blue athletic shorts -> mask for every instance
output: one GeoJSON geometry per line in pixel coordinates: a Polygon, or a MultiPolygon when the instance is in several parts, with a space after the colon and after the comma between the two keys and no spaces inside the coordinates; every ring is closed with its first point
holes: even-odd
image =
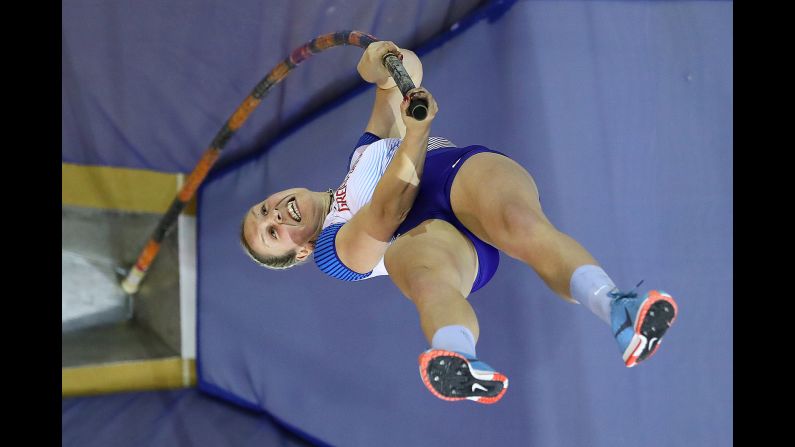
{"type": "Polygon", "coordinates": [[[508,156],[500,152],[481,146],[470,146],[459,148],[455,147],[435,149],[427,153],[419,191],[412,208],[407,217],[397,230],[395,234],[403,234],[428,219],[439,219],[451,223],[473,242],[478,258],[478,271],[470,293],[475,292],[486,284],[494,276],[499,264],[499,251],[477,237],[462,224],[453,213],[450,198],[451,186],[458,171],[468,158],[478,153],[490,152],[508,156]]]}

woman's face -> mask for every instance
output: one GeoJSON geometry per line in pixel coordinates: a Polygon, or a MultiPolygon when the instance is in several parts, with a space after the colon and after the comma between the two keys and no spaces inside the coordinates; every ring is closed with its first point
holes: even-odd
{"type": "Polygon", "coordinates": [[[251,207],[245,217],[243,229],[245,239],[251,248],[260,255],[279,256],[295,249],[298,253],[298,259],[301,260],[310,254],[315,245],[310,242],[322,225],[326,215],[324,209],[325,205],[317,194],[304,188],[292,188],[275,193],[251,207]]]}

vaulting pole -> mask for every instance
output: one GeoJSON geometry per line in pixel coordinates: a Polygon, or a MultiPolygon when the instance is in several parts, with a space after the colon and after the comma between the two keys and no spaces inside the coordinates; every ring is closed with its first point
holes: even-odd
{"type": "MultiPolygon", "coordinates": [[[[134,265],[121,283],[122,290],[131,295],[136,293],[149,268],[158,254],[165,236],[200,186],[219,157],[226,144],[236,131],[240,129],[250,115],[272,88],[276,84],[286,77],[292,69],[312,55],[336,46],[347,45],[365,48],[373,42],[378,41],[374,36],[358,31],[341,31],[322,35],[296,49],[285,59],[269,72],[267,76],[259,82],[217,133],[207,149],[153,232],[134,265]]],[[[392,75],[404,96],[414,85],[399,59],[388,53],[383,62],[392,75]]],[[[418,100],[412,99],[409,109],[417,120],[423,120],[427,112],[427,105],[418,100]]]]}

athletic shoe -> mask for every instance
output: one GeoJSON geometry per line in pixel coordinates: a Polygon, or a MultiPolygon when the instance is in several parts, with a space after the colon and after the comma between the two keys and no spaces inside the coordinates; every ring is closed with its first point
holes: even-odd
{"type": "Polygon", "coordinates": [[[646,293],[641,300],[634,291],[626,293],[615,290],[608,294],[612,299],[611,304],[611,313],[612,329],[622,354],[626,367],[633,367],[639,362],[646,360],[656,352],[660,345],[662,337],[673,323],[677,315],[677,305],[673,298],[668,294],[662,291],[652,290],[646,293]]]}
{"type": "Polygon", "coordinates": [[[484,404],[492,404],[501,399],[508,387],[508,378],[479,360],[458,352],[431,349],[426,351],[419,356],[419,369],[424,384],[436,397],[449,401],[470,400],[484,404]]]}

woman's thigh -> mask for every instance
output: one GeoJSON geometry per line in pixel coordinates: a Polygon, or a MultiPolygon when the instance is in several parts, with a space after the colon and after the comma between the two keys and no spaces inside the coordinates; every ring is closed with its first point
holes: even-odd
{"type": "Polygon", "coordinates": [[[453,181],[450,192],[450,203],[455,215],[463,225],[479,238],[505,252],[504,242],[512,237],[508,232],[511,221],[526,221],[526,216],[549,225],[549,223],[541,208],[537,187],[531,175],[519,164],[506,156],[494,153],[485,152],[476,154],[465,161],[453,181]]]}
{"type": "Polygon", "coordinates": [[[466,298],[469,294],[477,274],[477,256],[472,242],[450,223],[437,219],[429,219],[416,226],[402,235],[389,246],[384,257],[385,266],[393,282],[409,299],[416,300],[420,294],[432,293],[434,287],[454,287],[466,298]]]}

